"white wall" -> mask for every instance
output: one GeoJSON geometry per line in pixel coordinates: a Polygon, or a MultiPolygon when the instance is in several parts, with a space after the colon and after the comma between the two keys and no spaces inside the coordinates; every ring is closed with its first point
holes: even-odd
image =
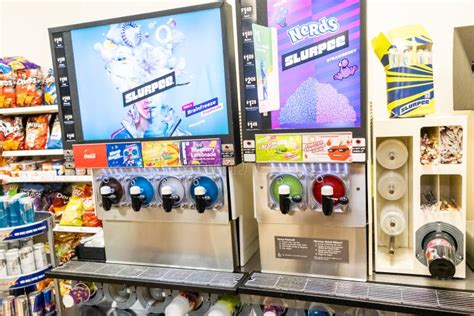
{"type": "Polygon", "coordinates": [[[368,0],[368,58],[368,85],[369,101],[373,103],[373,111],[375,118],[386,118],[388,114],[386,108],[385,77],[382,65],[373,52],[370,43],[371,39],[380,33],[399,26],[418,23],[424,25],[433,38],[433,62],[435,85],[435,91],[436,113],[445,113],[451,111],[453,106],[452,97],[452,65],[453,27],[474,24],[474,0],[368,0]]]}
{"type": "MultiPolygon", "coordinates": [[[[474,24],[474,0],[368,0],[368,55],[369,99],[374,105],[374,113],[377,118],[386,118],[386,100],[384,72],[380,63],[375,56],[370,46],[370,40],[380,32],[405,24],[420,23],[424,25],[432,35],[434,42],[434,53],[435,92],[437,112],[447,112],[452,108],[452,29],[456,26],[474,24]]],[[[51,62],[48,33],[47,29],[51,27],[160,10],[176,7],[215,1],[208,0],[75,0],[0,0],[0,56],[15,55],[22,55],[43,66],[49,67],[51,62]]]]}
{"type": "Polygon", "coordinates": [[[183,6],[195,5],[210,2],[217,2],[212,0],[142,0],[134,1],[106,0],[28,0],[0,0],[0,56],[22,55],[46,68],[52,66],[49,43],[48,28],[53,27],[123,16],[163,10],[183,6]]]}

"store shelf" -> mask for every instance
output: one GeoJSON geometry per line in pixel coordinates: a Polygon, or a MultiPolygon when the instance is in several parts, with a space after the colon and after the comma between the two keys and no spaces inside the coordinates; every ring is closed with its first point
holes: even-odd
{"type": "Polygon", "coordinates": [[[49,149],[44,150],[25,150],[7,151],[3,151],[2,156],[5,157],[13,157],[34,156],[59,156],[64,155],[64,151],[61,149],[49,149]]]}
{"type": "Polygon", "coordinates": [[[321,278],[284,275],[276,274],[253,272],[243,283],[239,288],[239,293],[253,295],[277,297],[281,298],[341,305],[408,313],[437,315],[460,314],[470,314],[474,309],[474,292],[430,288],[417,286],[405,286],[368,282],[337,280],[321,278]]]}
{"type": "Polygon", "coordinates": [[[47,232],[49,227],[53,225],[53,214],[46,212],[35,212],[35,222],[28,224],[14,227],[0,228],[0,241],[6,242],[21,239],[27,238],[42,234],[47,232]],[[49,220],[49,225],[47,224],[49,220]]]}
{"type": "Polygon", "coordinates": [[[465,165],[463,164],[434,164],[432,165],[422,165],[420,168],[422,174],[430,174],[435,175],[442,174],[446,175],[457,174],[463,174],[465,169],[465,165]]]}
{"type": "Polygon", "coordinates": [[[92,182],[92,176],[54,176],[48,175],[50,176],[44,176],[22,177],[6,177],[3,181],[7,183],[73,183],[88,182],[92,182]]]}
{"type": "Polygon", "coordinates": [[[56,225],[53,230],[55,232],[77,233],[95,234],[100,232],[101,230],[102,232],[102,227],[92,227],[72,226],[64,226],[56,225]]]}
{"type": "Polygon", "coordinates": [[[34,114],[53,113],[57,113],[58,111],[58,106],[56,105],[44,105],[42,106],[18,107],[10,108],[0,108],[0,115],[6,115],[4,116],[13,115],[29,115],[34,114]]]}
{"type": "Polygon", "coordinates": [[[48,272],[47,276],[51,278],[90,281],[141,286],[159,288],[225,294],[236,294],[239,285],[245,278],[245,273],[239,273],[186,269],[166,268],[137,265],[102,263],[79,261],[71,261],[48,272]]]}
{"type": "Polygon", "coordinates": [[[52,269],[52,265],[48,265],[46,268],[33,272],[33,273],[16,276],[11,276],[4,278],[0,278],[0,290],[2,291],[23,288],[34,285],[38,282],[43,281],[46,277],[46,272],[52,269]]]}

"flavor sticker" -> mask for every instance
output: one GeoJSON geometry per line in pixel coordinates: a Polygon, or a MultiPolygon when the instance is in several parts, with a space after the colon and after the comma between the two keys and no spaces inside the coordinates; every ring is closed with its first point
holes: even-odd
{"type": "Polygon", "coordinates": [[[107,160],[106,144],[93,144],[81,145],[73,145],[73,152],[75,167],[78,168],[107,168],[108,165],[107,160]]]}
{"type": "Polygon", "coordinates": [[[352,133],[347,132],[345,133],[337,133],[319,134],[303,135],[303,162],[352,162],[352,133]]]}
{"type": "Polygon", "coordinates": [[[256,162],[302,162],[302,138],[298,135],[256,135],[256,162]]]}
{"type": "Polygon", "coordinates": [[[179,141],[163,141],[161,142],[158,141],[154,142],[142,142],[142,153],[143,157],[144,167],[158,167],[179,166],[181,165],[180,158],[179,145],[179,141]]]}
{"type": "Polygon", "coordinates": [[[181,157],[183,165],[222,165],[221,148],[221,144],[219,139],[215,139],[213,140],[209,140],[187,141],[181,143],[181,157]]]}
{"type": "Polygon", "coordinates": [[[123,143],[119,144],[106,144],[107,152],[107,159],[109,168],[118,167],[143,167],[143,163],[141,151],[141,147],[140,143],[123,143]]]}

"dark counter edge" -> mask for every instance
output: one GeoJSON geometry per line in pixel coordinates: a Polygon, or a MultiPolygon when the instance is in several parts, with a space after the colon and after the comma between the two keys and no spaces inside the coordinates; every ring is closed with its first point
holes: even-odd
{"type": "Polygon", "coordinates": [[[244,284],[251,278],[251,274],[246,273],[233,288],[228,288],[216,286],[204,286],[179,283],[153,281],[149,281],[132,278],[122,278],[118,279],[112,276],[101,276],[76,273],[67,273],[51,270],[45,273],[47,277],[52,278],[69,280],[84,281],[119,284],[124,284],[132,286],[137,286],[161,288],[165,289],[193,291],[220,294],[241,294],[265,296],[287,299],[292,299],[311,302],[310,301],[354,307],[377,309],[387,311],[429,315],[467,315],[467,313],[454,312],[450,310],[444,310],[437,308],[430,308],[426,306],[418,306],[362,300],[348,297],[341,297],[318,294],[311,294],[307,293],[249,287],[244,284]]]}
{"type": "Polygon", "coordinates": [[[248,275],[245,273],[235,286],[231,288],[227,287],[214,286],[198,285],[179,283],[160,281],[145,280],[133,278],[128,278],[124,277],[118,278],[111,276],[97,275],[76,273],[56,271],[54,269],[47,272],[46,275],[48,278],[69,280],[94,282],[118,284],[125,284],[131,286],[137,286],[157,288],[176,290],[181,290],[212,293],[219,294],[237,294],[238,290],[242,283],[248,279],[248,275]]]}
{"type": "Polygon", "coordinates": [[[431,308],[423,306],[417,306],[391,303],[379,302],[368,300],[364,300],[348,297],[318,294],[314,294],[299,292],[294,292],[281,290],[277,290],[249,287],[244,285],[239,287],[239,294],[266,296],[285,299],[291,299],[310,302],[314,302],[339,305],[353,307],[365,308],[402,313],[429,315],[470,315],[470,313],[466,313],[454,312],[450,310],[444,310],[437,308],[431,308]]]}

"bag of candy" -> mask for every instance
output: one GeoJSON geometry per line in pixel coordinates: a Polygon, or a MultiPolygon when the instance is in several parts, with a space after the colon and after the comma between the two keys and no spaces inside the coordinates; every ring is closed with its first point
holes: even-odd
{"type": "Polygon", "coordinates": [[[32,150],[41,150],[46,148],[49,132],[49,123],[50,117],[49,113],[44,115],[32,116],[28,118],[26,129],[26,134],[25,149],[32,150]]]}
{"type": "Polygon", "coordinates": [[[24,141],[25,139],[23,122],[21,117],[17,117],[8,120],[4,120],[5,125],[4,127],[6,132],[5,137],[3,144],[3,150],[20,150],[24,149],[24,141]]]}

